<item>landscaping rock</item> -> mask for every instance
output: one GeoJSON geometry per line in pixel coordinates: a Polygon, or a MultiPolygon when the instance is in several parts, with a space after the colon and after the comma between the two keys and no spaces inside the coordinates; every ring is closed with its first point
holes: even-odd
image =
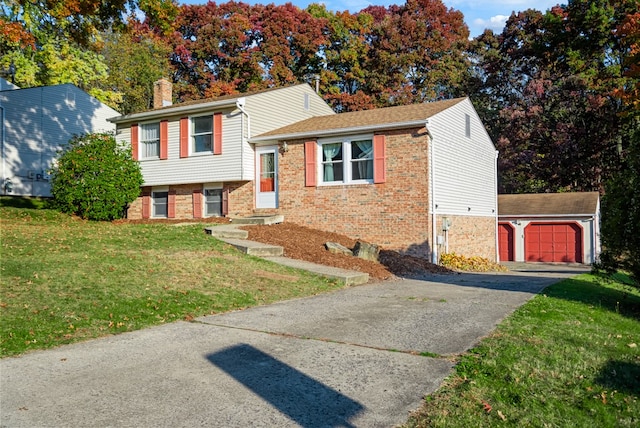
{"type": "Polygon", "coordinates": [[[351,250],[344,246],[338,243],[332,242],[327,242],[326,241],[325,246],[330,253],[339,254],[343,254],[351,256],[353,256],[353,254],[351,250]]]}
{"type": "Polygon", "coordinates": [[[378,246],[373,244],[368,243],[363,241],[357,241],[354,247],[353,251],[353,255],[360,258],[371,261],[377,262],[379,258],[379,254],[380,250],[378,246]]]}

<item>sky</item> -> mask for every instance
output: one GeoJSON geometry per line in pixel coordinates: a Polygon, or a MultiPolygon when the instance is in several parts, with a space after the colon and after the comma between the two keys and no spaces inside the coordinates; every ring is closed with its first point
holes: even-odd
{"type": "MultiPolygon", "coordinates": [[[[559,3],[566,4],[566,1],[556,0],[442,0],[447,7],[461,11],[470,30],[471,37],[479,36],[487,27],[495,32],[501,32],[506,21],[513,11],[517,12],[529,9],[536,9],[543,12],[559,3]]],[[[390,1],[386,0],[348,0],[344,1],[324,0],[269,0],[259,1],[243,0],[249,4],[283,4],[289,1],[301,8],[305,8],[312,3],[323,3],[327,9],[335,12],[347,10],[352,13],[358,12],[370,5],[388,6],[392,4],[404,4],[403,0],[390,1]]],[[[205,4],[207,0],[179,0],[179,3],[198,4],[205,4]]],[[[215,3],[223,3],[227,0],[219,0],[215,3]]]]}

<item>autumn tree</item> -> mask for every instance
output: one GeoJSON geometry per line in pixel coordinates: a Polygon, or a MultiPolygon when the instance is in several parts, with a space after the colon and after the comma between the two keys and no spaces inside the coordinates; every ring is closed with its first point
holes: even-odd
{"type": "Polygon", "coordinates": [[[501,191],[512,192],[566,191],[577,190],[603,190],[603,184],[619,167],[619,153],[624,143],[624,135],[629,132],[629,123],[620,116],[620,104],[613,95],[616,88],[624,86],[627,78],[622,74],[621,58],[625,55],[616,28],[637,4],[636,0],[618,1],[594,1],[575,0],[554,8],[544,14],[532,10],[512,15],[502,33],[495,37],[488,31],[473,42],[472,52],[475,56],[472,85],[481,94],[479,111],[495,120],[484,120],[501,153],[499,161],[501,191]]]}
{"type": "Polygon", "coordinates": [[[0,20],[3,29],[0,33],[0,47],[4,62],[13,61],[16,67],[16,84],[22,87],[68,83],[73,83],[115,108],[121,98],[117,92],[101,88],[108,76],[108,69],[100,52],[102,45],[101,31],[120,31],[126,24],[125,18],[129,13],[133,17],[139,11],[147,16],[146,20],[166,31],[175,17],[176,6],[172,0],[118,0],[106,2],[97,0],[6,0],[0,8],[0,20]]]}
{"type": "Polygon", "coordinates": [[[408,0],[404,6],[391,6],[390,11],[374,27],[368,61],[367,92],[378,97],[380,104],[408,104],[452,97],[460,94],[459,90],[464,82],[468,65],[465,54],[469,33],[461,12],[448,8],[439,0],[408,0]]]}

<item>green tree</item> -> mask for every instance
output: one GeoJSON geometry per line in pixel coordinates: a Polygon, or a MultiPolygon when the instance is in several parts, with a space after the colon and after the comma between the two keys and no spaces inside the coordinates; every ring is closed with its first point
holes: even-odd
{"type": "Polygon", "coordinates": [[[602,266],[611,271],[621,268],[629,271],[638,286],[640,286],[640,103],[637,98],[640,91],[640,33],[640,11],[627,16],[617,29],[626,54],[622,61],[625,76],[630,79],[625,86],[618,89],[615,93],[625,108],[621,115],[631,122],[629,140],[625,142],[628,148],[622,152],[622,166],[619,172],[607,183],[602,201],[602,239],[604,250],[601,256],[602,266]]]}
{"type": "Polygon", "coordinates": [[[72,138],[67,146],[61,151],[56,163],[50,172],[52,177],[52,187],[53,205],[62,212],[77,215],[88,220],[111,220],[124,217],[128,205],[138,197],[143,180],[139,164],[132,158],[130,148],[119,145],[112,134],[105,133],[94,133],[72,138]]]}
{"type": "Polygon", "coordinates": [[[129,31],[118,33],[111,32],[103,34],[104,44],[102,54],[109,71],[106,79],[98,85],[99,89],[106,91],[114,91],[120,95],[116,109],[123,114],[133,113],[147,110],[153,108],[153,85],[159,78],[172,76],[172,71],[169,65],[170,47],[159,37],[142,29],[136,30],[139,26],[133,24],[129,31]]]}

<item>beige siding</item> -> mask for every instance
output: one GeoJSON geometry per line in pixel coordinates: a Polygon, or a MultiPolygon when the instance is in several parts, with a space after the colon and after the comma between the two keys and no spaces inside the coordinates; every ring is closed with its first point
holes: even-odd
{"type": "MultiPolygon", "coordinates": [[[[238,110],[231,111],[227,110],[223,114],[223,128],[222,155],[209,154],[203,155],[192,155],[186,158],[180,158],[179,147],[180,134],[179,129],[179,123],[180,117],[173,117],[169,119],[168,136],[168,160],[147,160],[141,159],[140,163],[145,181],[145,186],[232,181],[242,180],[242,156],[249,157],[253,162],[253,155],[246,152],[251,149],[246,142],[243,156],[241,152],[240,130],[241,118],[238,110]]],[[[124,141],[130,142],[130,124],[123,128],[119,136],[124,141]]],[[[197,116],[215,113],[213,111],[208,113],[198,113],[197,116]]]]}
{"type": "Polygon", "coordinates": [[[5,91],[0,93],[0,104],[4,110],[4,142],[2,179],[10,179],[13,183],[14,189],[12,194],[26,196],[50,196],[50,184],[47,178],[47,173],[57,155],[57,151],[74,136],[92,132],[113,131],[116,127],[106,120],[120,114],[73,85],[61,85],[5,91]]]}
{"type": "Polygon", "coordinates": [[[326,115],[335,113],[320,96],[315,93],[310,86],[304,84],[258,94],[247,97],[246,109],[251,116],[251,136],[259,135],[268,131],[314,116],[326,115]],[[309,109],[305,109],[305,94],[309,99],[309,109]]]}
{"type": "Polygon", "coordinates": [[[434,188],[436,209],[436,213],[440,215],[448,214],[453,215],[479,217],[488,216],[497,217],[496,186],[496,152],[494,146],[470,101],[467,99],[434,116],[429,119],[428,127],[433,136],[434,188]],[[471,137],[466,136],[465,114],[470,115],[471,137]]]}

